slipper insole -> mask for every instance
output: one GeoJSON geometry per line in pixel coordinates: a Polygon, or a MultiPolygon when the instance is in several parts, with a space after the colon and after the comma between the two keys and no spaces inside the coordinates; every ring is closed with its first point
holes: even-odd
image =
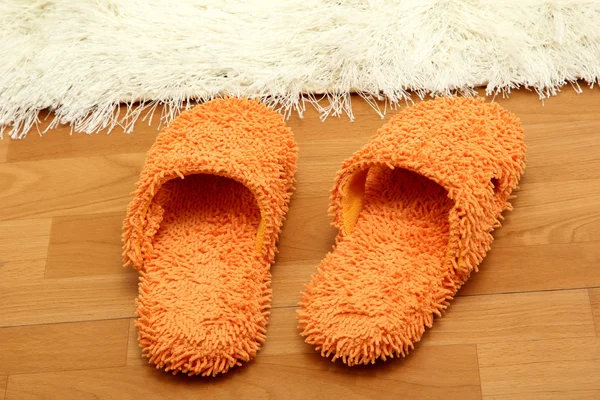
{"type": "Polygon", "coordinates": [[[145,326],[140,324],[140,342],[148,346],[150,355],[167,360],[173,369],[179,363],[190,368],[219,368],[219,364],[229,363],[236,358],[246,359],[250,350],[248,343],[256,342],[257,335],[261,335],[257,323],[263,316],[261,306],[265,291],[265,280],[270,274],[256,254],[256,237],[261,216],[255,198],[249,190],[240,183],[221,176],[199,174],[169,181],[162,186],[155,200],[165,209],[159,229],[153,239],[153,255],[141,278],[143,283],[138,300],[138,311],[152,321],[145,326]]]}
{"type": "Polygon", "coordinates": [[[391,169],[386,166],[375,166],[370,169],[366,178],[364,205],[352,231],[338,243],[335,250],[324,259],[319,268],[322,272],[314,278],[314,285],[307,312],[322,332],[322,337],[326,342],[323,348],[336,353],[336,357],[356,357],[358,351],[368,353],[366,349],[391,340],[396,335],[401,337],[414,336],[415,325],[430,325],[434,312],[432,305],[449,294],[450,290],[444,276],[451,272],[444,270],[442,263],[448,245],[449,231],[448,213],[453,204],[442,187],[425,177],[404,169],[391,169]]]}

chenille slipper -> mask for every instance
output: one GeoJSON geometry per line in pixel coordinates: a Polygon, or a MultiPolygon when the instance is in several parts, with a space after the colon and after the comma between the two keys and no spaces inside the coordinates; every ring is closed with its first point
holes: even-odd
{"type": "Polygon", "coordinates": [[[323,259],[301,297],[301,308],[298,313],[299,325],[306,342],[316,346],[323,356],[341,360],[349,365],[374,363],[376,359],[403,356],[419,341],[426,327],[432,327],[434,314],[440,317],[455,294],[483,259],[493,240],[491,231],[498,226],[502,211],[510,206],[508,201],[524,169],[525,146],[519,120],[496,104],[470,98],[441,98],[423,102],[400,113],[380,129],[370,142],[342,164],[331,195],[330,212],[339,231],[334,250],[323,259]]]}
{"type": "Polygon", "coordinates": [[[139,345],[150,362],[168,371],[214,376],[253,358],[264,340],[271,299],[269,270],[276,251],[276,243],[291,194],[297,160],[297,147],[290,129],[285,126],[281,116],[258,102],[231,98],[214,100],[182,113],[156,140],[149,152],[123,226],[124,263],[140,270],[139,296],[136,301],[139,345]]]}

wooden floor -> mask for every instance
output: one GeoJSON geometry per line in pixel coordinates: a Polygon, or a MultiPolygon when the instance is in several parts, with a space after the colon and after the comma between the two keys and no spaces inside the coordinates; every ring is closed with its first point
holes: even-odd
{"type": "Polygon", "coordinates": [[[322,358],[298,336],[295,314],[299,293],[324,254],[330,250],[335,234],[327,216],[328,192],[341,161],[364,144],[383,122],[360,98],[353,99],[356,122],[332,118],[321,124],[315,111],[289,121],[300,148],[298,184],[279,245],[280,253],[273,270],[273,308],[266,343],[254,362],[219,378],[188,378],[158,371],[141,360],[133,326],[137,273],[120,265],[120,225],[144,158],[158,131],[139,122],[134,133],[69,137],[68,128],[57,129],[41,137],[33,133],[23,141],[0,141],[0,399],[214,399],[398,398],[407,399],[600,399],[600,89],[587,90],[581,95],[568,88],[542,105],[534,92],[520,91],[497,101],[521,117],[527,137],[529,163],[512,213],[507,213],[504,227],[495,232],[496,240],[481,269],[461,291],[444,318],[439,319],[408,358],[354,369],[322,358]]]}

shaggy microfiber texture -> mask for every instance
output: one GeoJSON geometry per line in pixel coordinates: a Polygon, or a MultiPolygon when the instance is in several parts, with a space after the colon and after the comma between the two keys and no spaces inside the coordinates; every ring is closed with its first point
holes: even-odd
{"type": "Polygon", "coordinates": [[[502,211],[510,206],[508,201],[524,169],[525,146],[519,120],[496,104],[486,104],[480,99],[441,99],[423,102],[402,112],[381,128],[368,144],[343,163],[332,192],[330,212],[339,231],[334,250],[324,258],[302,296],[298,315],[303,337],[326,357],[340,358],[348,365],[373,363],[377,360],[406,355],[420,339],[426,327],[431,327],[435,315],[441,316],[458,290],[483,259],[493,240],[491,231],[498,226],[502,211]]]}
{"type": "Polygon", "coordinates": [[[254,0],[179,0],[175,2],[160,0],[2,0],[0,6],[0,131],[19,138],[38,125],[38,112],[48,107],[56,117],[48,128],[67,122],[76,131],[89,133],[119,125],[131,132],[137,118],[151,121],[157,104],[165,104],[159,121],[170,122],[182,108],[189,108],[196,102],[223,96],[256,98],[275,106],[286,115],[295,110],[301,114],[311,102],[323,116],[346,114],[353,118],[349,93],[356,92],[368,100],[379,114],[413,96],[473,93],[473,87],[483,84],[490,95],[522,86],[536,90],[543,98],[554,94],[566,83],[582,79],[593,85],[600,78],[600,0],[428,0],[412,1],[390,0],[296,0],[276,1],[254,0]],[[385,100],[384,106],[374,100],[385,100]]]}
{"type": "Polygon", "coordinates": [[[271,300],[269,268],[274,259],[277,240],[291,194],[297,159],[297,148],[290,129],[285,127],[282,116],[255,101],[226,99],[206,103],[183,113],[159,136],[149,152],[123,227],[124,265],[132,265],[140,271],[139,296],[137,300],[139,343],[145,357],[159,368],[169,371],[214,376],[253,358],[264,341],[271,300]]]}

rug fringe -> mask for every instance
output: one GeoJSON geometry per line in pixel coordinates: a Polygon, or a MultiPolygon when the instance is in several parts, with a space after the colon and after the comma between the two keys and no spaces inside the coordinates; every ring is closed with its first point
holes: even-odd
{"type": "MultiPolygon", "coordinates": [[[[71,134],[80,133],[93,134],[105,130],[107,134],[120,127],[125,133],[132,133],[138,120],[151,126],[155,125],[158,130],[172,121],[183,111],[191,108],[196,104],[227,96],[216,96],[193,98],[178,98],[167,100],[126,101],[92,108],[87,114],[71,119],[59,110],[52,110],[48,115],[52,120],[45,129],[40,130],[39,110],[18,111],[9,118],[0,105],[0,121],[13,121],[8,123],[0,124],[0,140],[4,138],[4,134],[13,139],[22,139],[33,129],[41,135],[64,124],[70,125],[71,134]],[[157,108],[161,110],[160,115],[156,115],[157,108]]],[[[403,104],[408,105],[413,104],[415,97],[422,100],[428,97],[435,98],[441,96],[477,96],[476,88],[467,87],[435,93],[422,90],[411,92],[405,89],[389,95],[360,91],[354,91],[318,94],[312,93],[273,97],[262,97],[256,98],[283,115],[286,121],[296,112],[301,119],[309,106],[317,110],[322,122],[328,118],[346,116],[353,122],[355,118],[352,108],[352,95],[356,94],[366,101],[376,114],[383,119],[389,110],[394,110],[403,104]]],[[[486,89],[486,96],[507,98],[512,91],[521,87],[517,85],[511,87],[486,89]]],[[[549,88],[524,88],[536,91],[542,101],[559,93],[563,85],[549,88]]],[[[584,92],[578,81],[568,81],[578,95],[584,92]]],[[[585,82],[591,89],[600,80],[585,82]]]]}
{"type": "Polygon", "coordinates": [[[486,0],[423,0],[416,2],[389,0],[292,0],[281,2],[258,0],[179,0],[176,7],[162,0],[107,0],[85,1],[45,0],[3,0],[0,7],[0,134],[22,139],[32,129],[40,130],[39,111],[51,110],[51,127],[68,124],[73,132],[109,132],[118,127],[130,133],[136,121],[142,120],[162,126],[196,103],[229,96],[260,99],[289,118],[295,111],[301,116],[310,105],[324,118],[344,116],[354,120],[351,92],[360,94],[380,116],[400,104],[428,96],[473,95],[476,87],[484,86],[488,96],[505,96],[518,87],[536,91],[542,100],[555,95],[568,83],[580,93],[579,79],[592,87],[600,78],[600,1],[512,0],[497,2],[486,0]]]}

